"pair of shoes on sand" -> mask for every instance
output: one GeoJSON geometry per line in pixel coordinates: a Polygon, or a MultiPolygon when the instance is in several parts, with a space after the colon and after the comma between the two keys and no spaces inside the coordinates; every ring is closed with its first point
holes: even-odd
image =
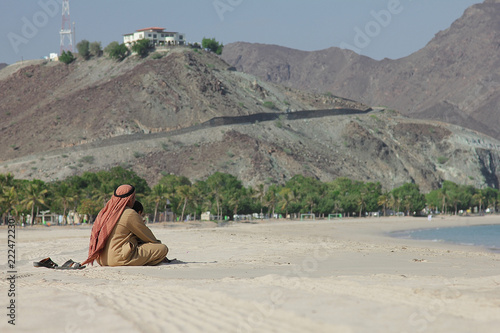
{"type": "Polygon", "coordinates": [[[70,260],[66,261],[63,265],[59,267],[59,265],[52,261],[50,257],[49,257],[37,262],[33,262],[34,267],[44,267],[52,269],[60,269],[64,270],[73,269],[82,269],[86,267],[87,266],[82,266],[81,264],[70,259],[70,260]]]}

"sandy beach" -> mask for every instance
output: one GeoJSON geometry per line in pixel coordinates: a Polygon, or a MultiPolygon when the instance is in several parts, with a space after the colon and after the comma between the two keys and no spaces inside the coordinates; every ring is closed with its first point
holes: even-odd
{"type": "Polygon", "coordinates": [[[0,266],[0,301],[3,311],[0,323],[0,332],[293,332],[497,332],[500,325],[500,254],[476,247],[394,238],[386,235],[393,231],[430,227],[484,224],[500,224],[500,216],[479,217],[413,218],[406,217],[303,221],[273,221],[230,223],[220,226],[210,222],[149,225],[157,237],[171,248],[168,257],[178,259],[175,263],[151,267],[100,267],[96,265],[80,270],[57,270],[33,267],[33,262],[49,257],[61,266],[68,258],[80,262],[87,258],[90,226],[38,227],[16,228],[16,272],[14,280],[7,264],[7,228],[2,226],[1,248],[4,253],[0,266]],[[15,300],[15,326],[9,324],[9,304],[15,300]],[[7,296],[14,286],[15,296],[7,296]]]}

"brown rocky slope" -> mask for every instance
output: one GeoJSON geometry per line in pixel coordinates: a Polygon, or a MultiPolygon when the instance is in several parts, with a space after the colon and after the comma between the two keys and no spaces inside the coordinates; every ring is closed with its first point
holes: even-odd
{"type": "Polygon", "coordinates": [[[288,109],[295,110],[325,109],[339,107],[367,108],[361,104],[334,97],[301,92],[261,82],[253,77],[227,69],[228,65],[217,56],[201,51],[183,48],[169,50],[161,59],[130,57],[120,63],[102,58],[65,65],[57,62],[35,61],[17,69],[16,65],[9,66],[0,72],[0,107],[2,143],[0,153],[2,160],[18,157],[31,153],[96,141],[127,134],[161,132],[187,127],[204,122],[215,117],[247,115],[260,112],[283,112],[288,109]]]}
{"type": "Polygon", "coordinates": [[[271,82],[275,82],[299,89],[320,92],[332,91],[341,96],[357,100],[370,105],[379,105],[393,108],[413,118],[437,120],[455,124],[482,132],[499,139],[500,131],[500,2],[496,0],[488,0],[483,3],[472,6],[446,30],[440,32],[422,49],[407,57],[395,60],[386,59],[379,61],[337,48],[311,52],[298,51],[274,45],[236,43],[225,45],[223,59],[240,70],[257,76],[271,82]]]}
{"type": "Polygon", "coordinates": [[[500,142],[482,134],[444,123],[410,119],[390,110],[368,110],[365,105],[333,96],[293,90],[236,71],[214,54],[183,48],[168,50],[161,59],[130,57],[120,63],[101,58],[69,65],[40,61],[10,66],[0,71],[0,114],[1,120],[0,173],[12,172],[18,178],[52,181],[87,171],[97,171],[119,165],[129,167],[153,184],[165,173],[184,175],[193,180],[203,179],[217,171],[228,172],[240,178],[245,185],[283,183],[298,173],[328,181],[341,176],[366,181],[380,181],[387,190],[407,182],[416,182],[425,191],[438,187],[443,180],[451,180],[461,184],[498,187],[500,172],[500,142]],[[296,110],[336,109],[339,114],[310,111],[302,114],[296,110]],[[235,119],[240,121],[229,124],[220,119],[235,119]]]}

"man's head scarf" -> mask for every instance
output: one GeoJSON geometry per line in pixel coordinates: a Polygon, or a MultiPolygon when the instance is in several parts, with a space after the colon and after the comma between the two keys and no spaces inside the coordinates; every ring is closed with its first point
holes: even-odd
{"type": "Polygon", "coordinates": [[[114,194],[104,207],[99,213],[94,223],[91,233],[88,258],[81,265],[89,263],[93,264],[93,261],[97,259],[104,248],[113,229],[121,216],[127,205],[130,206],[134,203],[132,201],[135,196],[135,188],[130,185],[120,185],[114,192],[114,194]]]}

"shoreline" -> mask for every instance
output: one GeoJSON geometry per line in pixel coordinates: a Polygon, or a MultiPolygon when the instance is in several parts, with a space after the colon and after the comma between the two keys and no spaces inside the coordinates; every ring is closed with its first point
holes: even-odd
{"type": "MultiPolygon", "coordinates": [[[[86,258],[91,226],[34,227],[17,228],[16,243],[17,265],[16,290],[17,320],[15,330],[4,318],[0,323],[1,332],[90,332],[95,330],[138,332],[326,332],[369,333],[406,332],[496,332],[500,323],[500,255],[476,247],[390,237],[386,232],[432,227],[490,224],[500,224],[498,216],[432,219],[404,217],[304,221],[292,220],[229,223],[221,226],[211,222],[149,224],[151,231],[171,249],[167,257],[179,259],[172,264],[149,267],[109,267],[91,266],[74,272],[33,267],[33,262],[50,256],[59,265],[70,259],[80,262],[86,258]]],[[[8,268],[0,261],[0,287],[7,287],[8,268]]],[[[0,304],[8,307],[6,295],[0,297],[0,304]]],[[[0,245],[5,249],[7,244],[5,236],[0,245]]]]}

